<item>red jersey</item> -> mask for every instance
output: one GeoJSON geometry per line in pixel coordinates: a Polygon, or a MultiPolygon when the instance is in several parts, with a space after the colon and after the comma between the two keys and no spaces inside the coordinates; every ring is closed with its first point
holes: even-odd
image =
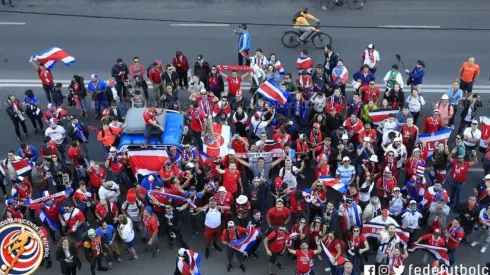
{"type": "Polygon", "coordinates": [[[150,214],[150,216],[144,217],[142,219],[145,231],[147,232],[149,237],[153,236],[154,234],[158,232],[159,228],[159,224],[157,216],[154,214],[150,214]]]}
{"type": "Polygon", "coordinates": [[[228,76],[227,75],[226,80],[228,84],[229,95],[232,96],[236,96],[236,94],[241,87],[242,77],[240,76],[235,77],[237,78],[233,78],[232,76],[228,76]]]}
{"type": "Polygon", "coordinates": [[[291,216],[291,210],[284,206],[282,211],[278,211],[277,207],[273,207],[268,210],[267,215],[267,216],[270,221],[270,225],[273,226],[279,226],[286,223],[286,222],[291,216]]]}
{"type": "Polygon", "coordinates": [[[450,171],[450,176],[452,180],[456,183],[460,184],[466,182],[467,179],[468,169],[470,165],[470,162],[466,161],[462,163],[457,162],[459,161],[453,160],[452,165],[452,167],[450,171]]]}
{"type": "Polygon", "coordinates": [[[402,141],[404,145],[411,145],[415,144],[416,140],[418,136],[418,127],[415,125],[411,126],[413,127],[408,127],[407,124],[403,124],[401,128],[402,140],[402,141]]]}
{"type": "Polygon", "coordinates": [[[406,164],[406,173],[408,177],[410,177],[417,174],[417,167],[420,166],[425,167],[425,161],[421,158],[416,159],[412,157],[409,157],[406,164]]]}
{"type": "Polygon", "coordinates": [[[191,119],[190,120],[190,126],[189,124],[190,129],[194,132],[202,132],[203,130],[203,126],[202,124],[205,118],[205,117],[204,113],[199,110],[199,108],[195,109],[189,109],[187,112],[191,119]]]}
{"type": "Polygon", "coordinates": [[[107,155],[106,157],[108,161],[109,159],[110,170],[111,168],[112,173],[122,173],[126,168],[126,164],[127,162],[125,158],[123,157],[125,156],[124,153],[120,152],[122,153],[117,153],[117,155],[113,158],[109,158],[107,155]]]}
{"type": "Polygon", "coordinates": [[[298,200],[295,196],[295,190],[290,190],[292,191],[289,191],[290,204],[290,208],[291,212],[296,213],[294,214],[306,213],[307,209],[307,207],[306,200],[302,197],[298,200]]]}
{"type": "Polygon", "coordinates": [[[100,167],[99,172],[96,172],[95,169],[91,169],[91,170],[89,173],[90,184],[93,189],[94,187],[94,191],[97,191],[102,185],[102,184],[105,180],[107,175],[105,169],[101,168],[100,167]]]}
{"type": "Polygon", "coordinates": [[[315,180],[316,180],[321,176],[330,176],[331,174],[330,165],[327,163],[324,164],[320,166],[317,165],[315,168],[315,180]]]}
{"type": "Polygon", "coordinates": [[[23,182],[19,183],[15,183],[12,188],[14,192],[12,192],[13,194],[13,196],[15,196],[21,199],[29,199],[32,193],[32,186],[31,184],[25,176],[23,182]]]}
{"type": "MultiPolygon", "coordinates": [[[[323,190],[320,191],[316,190],[312,190],[311,193],[311,198],[315,200],[317,204],[318,203],[322,204],[326,203],[327,197],[327,192],[323,190]]],[[[312,203],[310,207],[314,209],[318,209],[320,207],[318,206],[317,206],[312,203]]]]}
{"type": "Polygon", "coordinates": [[[227,228],[225,228],[222,232],[222,237],[221,235],[222,241],[222,242],[226,242],[229,243],[236,240],[240,238],[247,233],[248,233],[248,228],[244,228],[239,226],[236,226],[236,227],[231,230],[230,230],[227,228]]]}
{"type": "Polygon", "coordinates": [[[305,225],[303,228],[302,232],[299,231],[299,223],[295,223],[292,228],[291,231],[291,233],[296,233],[301,234],[301,233],[306,236],[308,234],[309,230],[308,226],[305,225]]]}
{"type": "MultiPolygon", "coordinates": [[[[98,203],[95,208],[95,213],[99,215],[103,220],[107,214],[109,209],[105,208],[109,205],[104,206],[99,203],[98,203]]],[[[116,217],[117,211],[118,209],[116,205],[112,202],[107,202],[111,204],[110,205],[111,211],[113,216],[116,217]]]]}
{"type": "Polygon", "coordinates": [[[452,223],[447,224],[447,228],[448,236],[450,236],[458,241],[458,242],[453,241],[453,240],[448,237],[447,238],[446,240],[448,249],[454,249],[458,248],[460,243],[463,239],[465,234],[464,233],[463,227],[459,226],[458,228],[453,228],[452,223]]]}
{"type": "Polygon", "coordinates": [[[373,129],[368,129],[370,130],[364,129],[359,132],[359,141],[363,141],[364,139],[364,137],[370,137],[371,141],[370,143],[373,145],[376,143],[377,137],[376,131],[373,129]]]}
{"type": "MultiPolygon", "coordinates": [[[[220,193],[216,193],[213,197],[217,199],[217,204],[221,206],[228,206],[231,208],[234,203],[234,199],[232,194],[228,192],[226,192],[224,197],[221,197],[220,193]]],[[[230,214],[230,211],[232,210],[223,210],[222,213],[225,214],[230,214]]]]}
{"type": "Polygon", "coordinates": [[[13,206],[10,206],[5,209],[4,218],[4,219],[11,218],[15,219],[13,218],[23,219],[24,217],[20,210],[13,206]]]}
{"type": "Polygon", "coordinates": [[[397,182],[393,175],[391,179],[386,179],[386,177],[382,176],[384,177],[379,178],[376,183],[376,187],[384,188],[385,189],[389,190],[389,192],[385,192],[384,190],[379,190],[378,188],[378,195],[383,196],[383,197],[386,196],[390,195],[394,187],[397,186],[397,182]]]}
{"type": "Polygon", "coordinates": [[[225,168],[225,173],[223,175],[223,182],[222,186],[224,186],[228,192],[233,194],[237,192],[238,186],[238,182],[241,177],[240,172],[237,170],[234,171],[236,172],[231,173],[228,168],[226,170],[225,168]]]}
{"type": "Polygon", "coordinates": [[[306,154],[308,150],[308,144],[306,140],[297,139],[296,142],[296,154],[302,156],[306,154]]]}
{"type": "Polygon", "coordinates": [[[279,141],[283,146],[287,143],[291,143],[292,142],[292,138],[291,135],[286,133],[285,135],[280,134],[282,133],[276,132],[273,136],[273,140],[279,141]]]}
{"type": "Polygon", "coordinates": [[[238,218],[246,218],[251,211],[251,205],[250,201],[247,201],[246,203],[242,205],[236,204],[236,211],[238,218]]]}
{"type": "Polygon", "coordinates": [[[438,131],[442,127],[442,123],[440,118],[435,119],[435,120],[431,117],[427,117],[424,121],[424,132],[427,133],[434,133],[438,131]]]}
{"type": "Polygon", "coordinates": [[[422,236],[420,237],[421,241],[426,241],[428,245],[440,247],[444,247],[446,244],[445,240],[441,237],[435,238],[434,237],[432,233],[429,233],[422,236]]]}
{"type": "Polygon", "coordinates": [[[39,78],[44,86],[50,86],[54,84],[53,78],[51,73],[48,69],[42,70],[39,68],[37,68],[37,70],[39,78]]]}
{"type": "Polygon", "coordinates": [[[80,165],[79,161],[82,157],[83,158],[80,147],[76,147],[70,146],[69,150],[68,148],[67,156],[74,166],[76,166],[80,165]]]}
{"type": "Polygon", "coordinates": [[[361,89],[361,90],[363,97],[362,96],[364,104],[368,104],[369,100],[373,100],[375,104],[376,103],[379,97],[380,93],[380,89],[376,87],[374,89],[370,89],[370,87],[368,86],[366,86],[361,89]]]}
{"type": "Polygon", "coordinates": [[[59,212],[59,208],[57,207],[67,198],[64,196],[55,199],[54,200],[53,204],[49,205],[45,203],[37,203],[29,204],[28,207],[35,210],[38,215],[40,214],[40,210],[43,210],[45,213],[51,220],[55,221],[59,221],[59,215],[58,217],[59,212]]]}
{"type": "Polygon", "coordinates": [[[278,230],[274,230],[266,237],[269,242],[269,248],[272,253],[279,253],[283,252],[286,246],[286,242],[288,238],[289,235],[287,231],[283,232],[279,232],[278,230]]]}
{"type": "Polygon", "coordinates": [[[62,215],[68,229],[68,233],[74,233],[73,226],[77,225],[78,226],[82,225],[85,221],[85,217],[82,211],[81,211],[77,208],[73,208],[73,210],[71,211],[64,211],[62,215]]]}
{"type": "Polygon", "coordinates": [[[94,199],[94,198],[93,194],[87,191],[84,192],[80,189],[79,189],[74,192],[73,198],[79,202],[89,206],[91,205],[94,199]]]}
{"type": "MultiPolygon", "coordinates": [[[[233,138],[231,147],[235,150],[235,152],[240,154],[247,153],[246,147],[244,143],[238,140],[234,139],[233,138]]],[[[245,137],[241,137],[244,141],[248,142],[248,139],[245,137]]]]}
{"type": "Polygon", "coordinates": [[[364,235],[360,234],[358,237],[354,237],[354,235],[350,233],[348,239],[349,249],[355,248],[354,249],[358,250],[359,249],[364,248],[364,244],[367,240],[367,239],[364,235]]]}
{"type": "Polygon", "coordinates": [[[153,67],[148,70],[148,77],[152,82],[157,83],[161,83],[162,79],[161,77],[162,71],[159,67],[153,67]]]}
{"type": "Polygon", "coordinates": [[[307,274],[311,271],[312,261],[315,253],[313,249],[309,249],[306,253],[301,250],[295,250],[296,262],[296,273],[299,274],[307,274]]]}
{"type": "Polygon", "coordinates": [[[147,110],[145,110],[143,114],[143,118],[145,122],[145,126],[149,126],[153,124],[150,123],[150,120],[155,121],[156,121],[156,116],[154,112],[151,112],[147,110]]]}

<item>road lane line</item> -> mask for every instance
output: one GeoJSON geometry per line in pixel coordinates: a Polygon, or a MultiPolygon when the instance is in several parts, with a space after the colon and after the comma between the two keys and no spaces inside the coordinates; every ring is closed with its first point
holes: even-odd
{"type": "Polygon", "coordinates": [[[204,23],[198,24],[200,23],[181,23],[177,24],[170,24],[171,27],[228,27],[231,25],[227,24],[220,24],[204,23]]]}
{"type": "Polygon", "coordinates": [[[433,26],[415,25],[378,25],[378,28],[384,28],[403,29],[439,29],[442,27],[440,26],[433,26]]]}
{"type": "Polygon", "coordinates": [[[26,23],[24,22],[0,22],[0,25],[26,25],[26,23]]]}

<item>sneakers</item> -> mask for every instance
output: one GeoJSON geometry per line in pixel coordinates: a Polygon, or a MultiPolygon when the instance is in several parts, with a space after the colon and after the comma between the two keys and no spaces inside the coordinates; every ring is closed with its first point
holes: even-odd
{"type": "Polygon", "coordinates": [[[232,264],[228,264],[227,269],[228,272],[231,272],[233,267],[233,265],[232,264]]]}
{"type": "Polygon", "coordinates": [[[127,260],[130,262],[140,259],[139,258],[138,256],[134,256],[136,257],[131,257],[127,260]]]}
{"type": "Polygon", "coordinates": [[[209,248],[206,248],[205,251],[205,258],[208,259],[210,255],[209,248]]]}
{"type": "Polygon", "coordinates": [[[114,265],[113,262],[108,262],[108,268],[111,269],[112,269],[114,265]]]}
{"type": "Polygon", "coordinates": [[[475,241],[471,243],[471,246],[474,247],[480,243],[476,241],[475,241]]]}
{"type": "Polygon", "coordinates": [[[242,264],[241,263],[239,267],[243,273],[244,271],[245,273],[245,269],[246,270],[244,265],[242,264]]]}
{"type": "Polygon", "coordinates": [[[328,266],[326,269],[325,267],[325,272],[330,272],[331,270],[330,266],[329,268],[328,266]]]}
{"type": "Polygon", "coordinates": [[[197,231],[193,233],[191,237],[193,239],[195,239],[199,233],[198,231],[197,231]]]}
{"type": "Polygon", "coordinates": [[[120,263],[121,261],[122,263],[122,260],[119,256],[116,260],[116,262],[120,263]]]}
{"type": "Polygon", "coordinates": [[[275,264],[277,268],[282,269],[283,269],[283,267],[281,263],[278,262],[275,264]]]}
{"type": "Polygon", "coordinates": [[[482,246],[481,250],[480,251],[481,253],[485,253],[485,252],[487,248],[486,246],[482,246]]]}
{"type": "Polygon", "coordinates": [[[151,256],[151,258],[155,258],[159,253],[159,250],[158,250],[154,252],[153,252],[151,256]]]}
{"type": "Polygon", "coordinates": [[[213,247],[216,251],[221,252],[222,252],[222,250],[217,244],[213,244],[213,247]]]}

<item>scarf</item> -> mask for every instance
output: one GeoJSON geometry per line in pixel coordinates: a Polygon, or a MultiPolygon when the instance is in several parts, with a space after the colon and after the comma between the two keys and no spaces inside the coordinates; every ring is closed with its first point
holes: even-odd
{"type": "MultiPolygon", "coordinates": [[[[356,225],[359,227],[363,226],[362,225],[359,213],[357,207],[357,203],[353,201],[352,204],[352,208],[350,209],[344,206],[347,212],[353,211],[356,225]]],[[[347,221],[348,217],[345,217],[347,223],[347,221]]]]}
{"type": "Polygon", "coordinates": [[[22,114],[20,110],[20,104],[18,100],[15,100],[12,104],[12,106],[11,104],[14,113],[18,116],[21,121],[24,121],[25,119],[25,118],[22,114]]]}
{"type": "Polygon", "coordinates": [[[33,155],[31,148],[29,145],[27,145],[25,150],[21,150],[22,158],[31,158],[33,155]]]}
{"type": "Polygon", "coordinates": [[[394,80],[389,80],[387,83],[387,87],[390,91],[394,86],[396,83],[397,85],[396,78],[399,72],[394,70],[390,71],[389,79],[393,79],[394,80]]]}
{"type": "Polygon", "coordinates": [[[218,80],[216,75],[210,75],[208,81],[209,86],[211,91],[217,91],[218,85],[218,80]]]}
{"type": "Polygon", "coordinates": [[[193,149],[189,150],[184,150],[184,159],[185,161],[189,161],[190,159],[195,160],[197,159],[197,156],[195,150],[191,150],[193,149]]]}

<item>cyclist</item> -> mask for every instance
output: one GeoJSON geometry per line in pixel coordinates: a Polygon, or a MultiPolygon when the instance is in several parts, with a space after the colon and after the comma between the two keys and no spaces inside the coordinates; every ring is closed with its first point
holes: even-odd
{"type": "Polygon", "coordinates": [[[312,31],[318,32],[320,31],[316,28],[310,25],[307,19],[316,20],[314,21],[319,22],[319,19],[310,14],[309,15],[309,10],[310,9],[306,8],[296,14],[293,18],[293,28],[298,29],[302,32],[304,32],[302,34],[298,39],[299,42],[303,44],[306,42],[305,40],[309,35],[312,31]]]}

